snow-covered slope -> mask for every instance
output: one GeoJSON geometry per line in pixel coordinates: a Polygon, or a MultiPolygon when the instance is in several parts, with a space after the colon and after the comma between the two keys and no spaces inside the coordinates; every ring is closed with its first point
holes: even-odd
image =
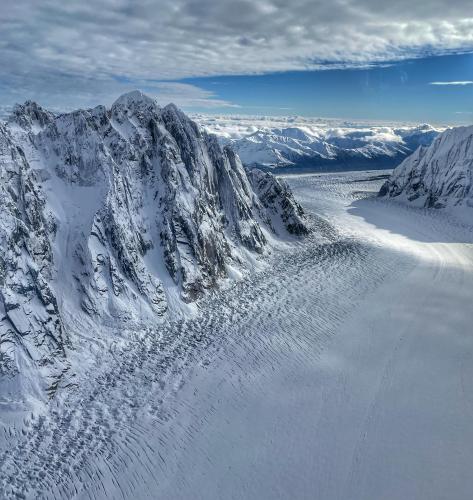
{"type": "Polygon", "coordinates": [[[395,169],[392,175],[380,189],[380,196],[399,197],[426,207],[439,207],[463,205],[473,207],[473,126],[448,129],[439,135],[429,147],[421,146],[395,169]]]}
{"type": "Polygon", "coordinates": [[[65,369],[62,360],[75,330],[132,327],[156,321],[169,309],[178,309],[200,297],[222,279],[247,268],[277,237],[286,239],[307,233],[303,212],[284,183],[272,176],[247,175],[238,157],[228,148],[222,148],[215,137],[204,132],[172,104],[162,108],[146,95],[136,91],[120,97],[109,110],[102,106],[55,116],[31,101],[16,107],[6,124],[0,125],[0,310],[0,372],[10,376],[1,379],[6,391],[19,389],[15,374],[23,380],[24,368],[46,367],[49,388],[57,387],[58,377],[65,369]]]}
{"type": "Polygon", "coordinates": [[[250,120],[233,120],[218,118],[210,119],[201,115],[196,118],[206,129],[219,135],[221,142],[232,146],[246,166],[255,166],[288,170],[315,169],[325,167],[339,169],[352,169],[374,167],[394,167],[420,145],[429,145],[440,131],[428,125],[398,127],[394,126],[370,126],[345,123],[324,123],[320,121],[287,122],[274,120],[255,120],[253,127],[250,120]]]}

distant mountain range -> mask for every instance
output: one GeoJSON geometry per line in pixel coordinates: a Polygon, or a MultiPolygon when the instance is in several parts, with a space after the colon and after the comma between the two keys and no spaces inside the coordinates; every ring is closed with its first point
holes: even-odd
{"type": "Polygon", "coordinates": [[[279,173],[286,172],[302,172],[326,170],[352,170],[370,168],[393,168],[420,146],[429,145],[442,130],[426,124],[415,126],[390,126],[358,124],[344,121],[313,119],[218,117],[199,115],[195,119],[207,130],[218,135],[220,142],[225,145],[230,145],[240,157],[245,166],[274,170],[279,173]]]}

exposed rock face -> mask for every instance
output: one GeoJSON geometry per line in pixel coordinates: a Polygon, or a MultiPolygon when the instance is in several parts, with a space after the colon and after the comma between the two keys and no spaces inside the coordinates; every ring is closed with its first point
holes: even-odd
{"type": "Polygon", "coordinates": [[[19,104],[15,105],[7,122],[11,125],[17,125],[27,132],[38,132],[54,120],[54,114],[44,109],[36,103],[32,101],[26,101],[23,105],[19,104]]]}
{"type": "Polygon", "coordinates": [[[8,377],[16,373],[20,366],[31,365],[42,367],[55,364],[64,354],[65,333],[57,301],[51,283],[54,279],[54,260],[51,242],[55,235],[55,220],[46,208],[46,202],[35,171],[31,169],[21,147],[15,145],[9,131],[0,123],[0,211],[1,215],[0,236],[0,376],[8,377]]]}
{"type": "Polygon", "coordinates": [[[270,233],[282,237],[286,234],[301,235],[307,232],[303,212],[286,185],[270,175],[255,171],[248,176],[239,159],[229,148],[221,148],[214,136],[205,133],[172,104],[162,108],[139,91],[121,96],[109,110],[102,106],[55,116],[31,102],[16,107],[6,126],[0,127],[0,165],[2,214],[0,228],[0,286],[2,370],[19,368],[15,354],[21,346],[39,364],[64,355],[64,345],[70,338],[70,330],[80,324],[79,318],[85,316],[91,324],[117,325],[157,318],[177,301],[192,302],[228,274],[229,265],[245,267],[245,252],[264,253],[270,233]]]}
{"type": "Polygon", "coordinates": [[[463,205],[473,207],[473,127],[460,127],[447,130],[437,137],[430,147],[420,147],[395,169],[391,177],[381,188],[380,196],[400,197],[421,206],[441,208],[446,206],[463,205]]]}
{"type": "Polygon", "coordinates": [[[304,235],[309,233],[305,222],[303,209],[295,200],[288,186],[283,180],[279,180],[271,174],[255,169],[250,174],[251,181],[263,207],[260,211],[261,217],[273,230],[277,235],[280,230],[276,229],[282,222],[283,228],[281,229],[296,235],[304,235]]]}

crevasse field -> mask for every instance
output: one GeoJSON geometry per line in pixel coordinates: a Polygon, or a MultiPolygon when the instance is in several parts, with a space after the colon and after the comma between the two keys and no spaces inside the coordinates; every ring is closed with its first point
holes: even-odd
{"type": "Polygon", "coordinates": [[[473,488],[473,306],[473,228],[464,212],[418,209],[375,197],[385,172],[364,172],[286,177],[315,230],[311,236],[299,244],[279,245],[264,269],[201,301],[194,316],[177,320],[155,331],[125,332],[105,345],[89,347],[96,362],[77,373],[73,388],[55,401],[45,415],[25,417],[15,427],[5,428],[0,439],[1,496],[58,499],[288,499],[357,500],[380,499],[471,499],[473,488]]]}

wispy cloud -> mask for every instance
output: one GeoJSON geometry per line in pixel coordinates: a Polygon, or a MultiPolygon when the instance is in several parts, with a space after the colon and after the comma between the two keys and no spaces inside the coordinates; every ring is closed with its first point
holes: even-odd
{"type": "Polygon", "coordinates": [[[473,81],[437,81],[435,82],[430,82],[429,85],[444,86],[462,86],[473,85],[473,81]]]}
{"type": "Polygon", "coordinates": [[[151,95],[161,104],[166,104],[172,102],[181,107],[188,108],[239,108],[240,106],[226,100],[220,99],[212,92],[187,83],[177,82],[156,82],[150,85],[151,83],[144,81],[133,82],[133,86],[137,88],[144,89],[147,93],[151,95]]]}

